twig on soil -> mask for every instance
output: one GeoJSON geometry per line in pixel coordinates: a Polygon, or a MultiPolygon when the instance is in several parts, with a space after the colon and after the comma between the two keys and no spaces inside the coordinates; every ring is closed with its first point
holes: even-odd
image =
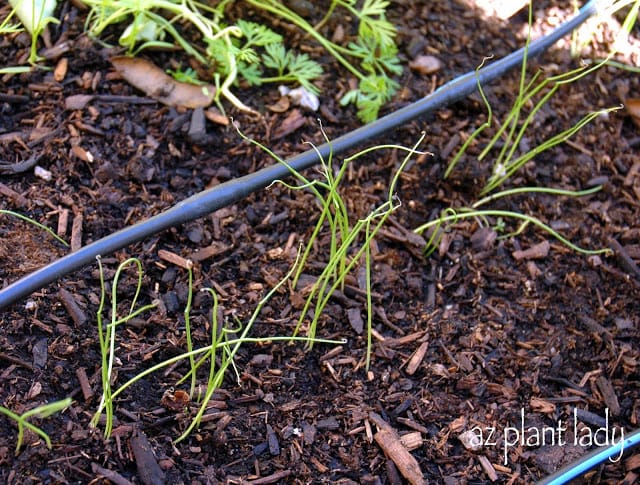
{"type": "Polygon", "coordinates": [[[417,460],[413,457],[402,443],[396,430],[383,420],[381,416],[373,412],[369,412],[369,418],[380,430],[373,436],[377,443],[382,449],[386,456],[391,459],[403,476],[413,485],[426,485],[426,481],[424,478],[417,460]]]}
{"type": "Polygon", "coordinates": [[[164,473],[158,464],[151,445],[145,434],[140,430],[130,440],[130,445],[134,454],[139,477],[145,485],[161,485],[165,483],[164,473]]]}
{"type": "Polygon", "coordinates": [[[281,480],[291,475],[291,470],[285,470],[274,473],[268,476],[264,477],[254,480],[247,482],[252,485],[266,485],[274,483],[278,483],[281,480]]]}
{"type": "Polygon", "coordinates": [[[92,463],[91,467],[93,472],[106,478],[112,482],[116,485],[133,485],[133,483],[128,480],[118,473],[108,469],[102,467],[96,463],[92,463]]]}
{"type": "Polygon", "coordinates": [[[640,268],[635,262],[629,255],[622,245],[615,239],[611,238],[609,244],[610,249],[614,251],[620,265],[623,270],[630,273],[638,279],[640,280],[640,268]]]}
{"type": "Polygon", "coordinates": [[[21,173],[25,172],[34,167],[37,163],[41,156],[42,155],[33,155],[25,160],[13,163],[4,160],[0,160],[0,174],[14,174],[21,173]]]}

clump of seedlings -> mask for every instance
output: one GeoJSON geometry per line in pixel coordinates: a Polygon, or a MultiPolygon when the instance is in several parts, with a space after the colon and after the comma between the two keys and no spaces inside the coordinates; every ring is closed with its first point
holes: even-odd
{"type": "MultiPolygon", "coordinates": [[[[243,138],[258,146],[281,164],[285,165],[300,184],[293,185],[281,180],[275,181],[292,190],[308,190],[314,195],[321,210],[320,215],[303,251],[301,262],[291,283],[294,289],[304,269],[309,256],[323,230],[328,230],[329,238],[328,259],[316,281],[312,284],[293,335],[297,335],[304,328],[308,336],[314,340],[319,321],[335,290],[344,289],[345,279],[364,259],[367,341],[366,368],[369,369],[372,345],[372,320],[373,314],[371,280],[371,243],[388,218],[400,205],[400,199],[396,193],[399,177],[413,155],[426,153],[417,150],[425,136],[424,132],[414,147],[409,148],[399,145],[379,145],[370,147],[343,159],[338,165],[334,164],[332,152],[326,160],[318,153],[321,164],[321,179],[311,179],[294,169],[283,159],[270,149],[240,133],[243,138]],[[348,167],[357,160],[365,155],[384,149],[395,149],[407,154],[393,176],[384,202],[367,214],[364,218],[355,220],[347,209],[346,201],[343,196],[343,179],[348,167]]],[[[326,142],[331,142],[323,132],[326,142]]]]}
{"type": "Polygon", "coordinates": [[[117,379],[116,363],[116,329],[133,318],[154,308],[155,304],[148,304],[135,309],[142,285],[142,267],[138,258],[129,258],[118,266],[112,284],[110,322],[105,324],[103,318],[107,295],[102,264],[98,258],[101,287],[101,299],[97,314],[98,334],[101,357],[102,396],[91,423],[95,427],[104,419],[104,437],[109,438],[113,429],[114,407],[115,399],[133,385],[148,376],[177,363],[188,362],[188,370],[182,378],[176,382],[176,386],[180,386],[188,380],[190,384],[189,393],[182,391],[186,398],[184,402],[184,410],[187,415],[190,401],[197,402],[198,410],[191,418],[190,422],[176,442],[185,439],[199,424],[215,391],[221,388],[230,367],[234,369],[238,384],[240,380],[235,361],[239,350],[249,344],[263,344],[276,341],[339,344],[345,342],[325,339],[314,339],[310,337],[272,336],[261,338],[251,337],[251,330],[264,306],[290,278],[296,268],[295,263],[289,271],[257,304],[250,318],[244,323],[236,319],[232,327],[218,322],[218,296],[212,288],[202,289],[211,295],[213,304],[210,328],[211,334],[211,344],[194,349],[191,321],[193,294],[193,269],[192,264],[187,265],[188,277],[188,290],[187,301],[184,312],[186,351],[139,372],[114,390],[117,379]],[[135,266],[137,282],[135,293],[124,317],[118,317],[118,281],[128,266],[135,266]],[[208,364],[204,385],[197,386],[197,371],[208,364]]]}
{"type": "MultiPolygon", "coordinates": [[[[474,218],[482,225],[491,227],[489,217],[497,217],[499,222],[494,225],[499,230],[504,230],[504,219],[522,220],[518,230],[500,237],[510,237],[523,231],[527,225],[532,224],[541,229],[573,250],[588,255],[610,252],[608,248],[591,250],[580,248],[534,216],[511,211],[480,208],[488,203],[506,197],[519,194],[547,194],[572,197],[590,195],[600,190],[601,186],[581,191],[574,191],[543,187],[524,187],[494,192],[526,164],[542,153],[566,141],[592,120],[622,108],[615,107],[598,110],[587,114],[569,128],[545,140],[531,149],[519,154],[522,140],[538,113],[562,86],[573,83],[592,73],[610,61],[615,52],[611,52],[607,58],[596,63],[554,76],[544,77],[540,70],[527,82],[527,53],[530,40],[530,30],[525,46],[521,69],[518,93],[511,109],[502,123],[497,123],[498,128],[476,159],[481,163],[492,151],[497,151],[491,165],[491,173],[480,194],[486,196],[469,207],[457,208],[448,208],[442,212],[441,216],[416,228],[415,232],[421,234],[426,231],[431,235],[426,249],[428,255],[435,250],[443,229],[449,229],[458,221],[465,218],[474,218]]],[[[449,176],[477,137],[495,124],[492,109],[479,82],[478,89],[487,111],[487,120],[467,138],[447,167],[444,178],[449,176]]],[[[637,18],[640,1],[633,0],[634,5],[627,16],[619,36],[628,36],[637,18]]],[[[619,9],[632,2],[614,2],[612,9],[619,9]]],[[[529,26],[532,26],[532,7],[530,3],[529,8],[529,26]]]]}

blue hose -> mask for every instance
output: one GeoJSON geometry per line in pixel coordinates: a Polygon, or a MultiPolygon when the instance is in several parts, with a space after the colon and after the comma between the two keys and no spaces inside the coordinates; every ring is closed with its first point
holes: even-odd
{"type": "Polygon", "coordinates": [[[563,485],[587,472],[589,470],[603,463],[609,458],[621,456],[623,453],[640,444],[640,430],[636,430],[630,435],[616,444],[605,448],[599,448],[587,454],[578,460],[565,467],[546,478],[538,482],[538,485],[563,485]]]}
{"type": "MultiPolygon", "coordinates": [[[[70,273],[95,262],[96,255],[104,256],[165,230],[196,219],[241,200],[250,194],[266,187],[275,180],[287,178],[291,173],[285,165],[278,163],[253,173],[224,183],[190,197],[162,213],[112,234],[81,248],[77,251],[67,255],[11,284],[0,291],[0,310],[70,273]]],[[[526,49],[522,48],[478,71],[469,72],[447,83],[428,96],[336,139],[331,142],[288,159],[287,163],[294,171],[301,171],[318,163],[320,156],[327,158],[330,153],[336,154],[344,152],[371,138],[388,133],[393,129],[421,116],[439,109],[467,96],[476,90],[478,81],[484,85],[498,78],[509,70],[521,64],[526,49]]],[[[577,15],[545,36],[530,43],[527,55],[531,57],[538,55],[583,23],[587,18],[601,10],[602,0],[590,0],[577,15]]]]}

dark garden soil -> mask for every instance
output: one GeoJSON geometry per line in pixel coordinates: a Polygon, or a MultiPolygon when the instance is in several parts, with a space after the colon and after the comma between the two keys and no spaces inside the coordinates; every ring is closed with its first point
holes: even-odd
{"type": "MultiPolygon", "coordinates": [[[[113,437],[103,440],[103,425],[89,427],[102,393],[96,317],[100,295],[98,265],[87,267],[0,311],[0,405],[18,413],[71,396],[74,403],[64,412],[33,421],[51,437],[52,449],[30,431],[17,455],[17,426],[0,416],[0,483],[43,483],[340,483],[391,484],[407,482],[454,483],[532,483],[586,453],[597,429],[629,433],[640,426],[640,299],[640,129],[624,109],[598,118],[567,143],[533,159],[508,184],[580,189],[603,182],[603,191],[583,198],[521,195],[495,203],[494,207],[535,215],[584,249],[613,248],[612,255],[581,256],[531,225],[513,237],[495,239],[481,220],[466,219],[448,229],[435,253],[427,258],[409,232],[449,207],[464,207],[477,200],[491,163],[473,159],[488,139],[480,137],[448,181],[441,175],[460,141],[487,118],[477,94],[371,142],[413,145],[425,130],[424,149],[433,155],[416,157],[400,178],[398,193],[402,204],[373,245],[374,351],[369,371],[365,370],[366,334],[359,325],[365,317],[361,270],[357,270],[321,316],[318,337],[347,340],[342,346],[319,344],[312,349],[276,341],[245,345],[236,356],[237,375],[231,369],[197,429],[185,440],[175,443],[199,407],[184,398],[189,385],[177,383],[187,370],[185,361],[144,378],[116,399],[113,437]],[[472,429],[485,431],[483,444],[475,450],[466,449],[460,436],[472,429]],[[547,427],[544,445],[533,435],[547,427]],[[420,469],[412,476],[410,456],[420,469]]],[[[156,214],[199,191],[274,163],[268,156],[241,139],[232,127],[206,121],[206,133],[195,129],[192,112],[157,104],[118,77],[107,59],[114,52],[82,35],[84,12],[63,1],[64,20],[51,33],[52,43],[68,42],[66,73],[56,81],[51,70],[3,77],[0,83],[0,160],[12,164],[32,158],[52,175],[49,181],[13,165],[0,168],[0,208],[26,214],[82,246],[156,214]],[[70,95],[96,95],[81,110],[64,107],[70,95]]],[[[204,218],[167,231],[102,258],[109,283],[119,262],[138,257],[145,269],[140,304],[158,301],[158,307],[117,328],[115,387],[141,371],[186,350],[184,312],[188,290],[187,272],[171,260],[195,260],[195,288],[214,287],[220,298],[220,313],[229,327],[249,318],[258,303],[293,264],[298,243],[308,238],[320,212],[311,195],[276,185],[204,218]]],[[[383,109],[386,114],[422,97],[450,79],[475,68],[489,53],[498,58],[524,44],[526,13],[504,21],[483,18],[478,11],[454,1],[401,1],[392,2],[390,17],[398,26],[402,63],[428,53],[444,64],[434,75],[405,68],[399,94],[383,109]]],[[[353,110],[337,103],[351,81],[346,73],[299,34],[287,34],[293,46],[303,45],[325,65],[319,113],[280,107],[277,86],[235,90],[260,116],[229,110],[244,132],[285,157],[309,149],[303,141],[322,142],[317,117],[331,139],[360,126],[353,110]]],[[[526,150],[577,122],[583,114],[640,96],[640,76],[609,67],[560,90],[538,116],[519,149],[526,150]]],[[[4,214],[0,220],[0,286],[5,286],[69,251],[39,229],[4,214]]],[[[387,149],[359,159],[350,170],[342,192],[355,221],[382,203],[402,153],[387,149]]],[[[251,336],[290,336],[302,309],[303,292],[285,286],[264,306],[251,336]]],[[[588,483],[634,483],[640,463],[628,450],[620,461],[590,471],[588,483]]],[[[570,1],[536,1],[534,37],[544,34],[573,13],[570,1]]],[[[497,120],[504,120],[519,86],[515,71],[486,89],[497,120]]],[[[191,319],[196,347],[208,345],[212,304],[209,294],[196,292],[191,319]]],[[[566,38],[530,66],[554,75],[577,67],[566,38]]],[[[0,65],[16,65],[28,56],[28,39],[20,35],[0,39],[0,65]]],[[[597,57],[611,45],[611,21],[598,29],[584,52],[597,57]]],[[[328,237],[321,234],[305,275],[308,282],[326,263],[328,237]]],[[[135,278],[126,276],[118,291],[124,309],[135,292],[135,278]]],[[[621,61],[640,64],[636,27],[634,49],[619,55],[621,61]]],[[[168,67],[168,53],[147,53],[149,59],[168,67]]],[[[505,220],[507,233],[518,226],[505,220]]]]}

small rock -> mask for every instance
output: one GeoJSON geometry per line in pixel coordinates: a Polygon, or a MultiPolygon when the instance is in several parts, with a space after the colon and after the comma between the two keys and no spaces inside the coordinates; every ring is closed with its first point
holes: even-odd
{"type": "Polygon", "coordinates": [[[443,64],[439,59],[434,56],[430,55],[420,55],[413,60],[409,62],[409,67],[414,71],[420,74],[427,75],[434,73],[438,71],[442,68],[443,64]]]}
{"type": "Polygon", "coordinates": [[[291,90],[285,86],[279,86],[279,91],[282,96],[287,95],[292,101],[295,104],[311,111],[317,111],[320,105],[318,97],[301,86],[291,90]]]}
{"type": "Polygon", "coordinates": [[[458,438],[466,449],[472,451],[479,451],[483,447],[482,438],[477,433],[472,430],[467,430],[459,435],[458,438]]]}
{"type": "Polygon", "coordinates": [[[203,108],[199,107],[199,108],[194,109],[192,115],[188,133],[189,140],[194,143],[201,143],[206,137],[205,116],[203,108]]]}

